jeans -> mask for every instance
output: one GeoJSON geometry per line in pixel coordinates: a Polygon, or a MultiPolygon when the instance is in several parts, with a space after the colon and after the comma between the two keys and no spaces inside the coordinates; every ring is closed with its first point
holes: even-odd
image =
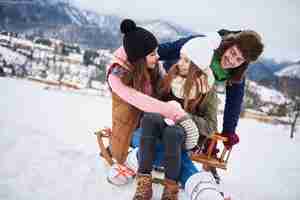
{"type": "MultiPolygon", "coordinates": [[[[193,175],[199,172],[199,171],[194,164],[186,151],[182,151],[181,154],[181,166],[179,178],[178,180],[184,188],[188,179],[193,175]]],[[[157,143],[155,149],[156,155],[153,165],[158,166],[163,166],[164,156],[164,148],[162,143],[157,143]]],[[[135,148],[139,147],[140,145],[140,139],[143,132],[142,128],[137,128],[133,135],[131,146],[135,148]]]]}
{"type": "Polygon", "coordinates": [[[140,138],[139,152],[138,156],[139,166],[138,172],[144,174],[150,174],[152,170],[154,162],[156,159],[156,148],[157,144],[161,145],[160,150],[162,147],[164,154],[164,158],[163,163],[165,170],[165,177],[174,181],[178,181],[180,175],[181,167],[181,155],[184,140],[185,136],[185,132],[183,128],[179,126],[175,125],[170,126],[165,123],[164,118],[160,114],[154,113],[144,113],[143,117],[141,121],[141,125],[143,132],[140,138]]]}

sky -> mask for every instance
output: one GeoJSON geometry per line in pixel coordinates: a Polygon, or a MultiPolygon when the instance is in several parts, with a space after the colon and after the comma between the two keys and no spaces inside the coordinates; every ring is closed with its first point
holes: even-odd
{"type": "Polygon", "coordinates": [[[300,20],[300,1],[296,0],[254,0],[250,1],[234,0],[223,1],[217,0],[191,0],[187,1],[165,0],[153,0],[149,1],[135,0],[72,0],[83,8],[93,10],[101,14],[115,14],[124,17],[129,17],[137,20],[152,19],[161,19],[171,21],[200,32],[208,32],[217,30],[221,28],[238,29],[254,29],[262,35],[265,46],[265,50],[264,55],[268,57],[273,57],[279,60],[285,59],[300,60],[300,27],[297,21],[300,20]]]}

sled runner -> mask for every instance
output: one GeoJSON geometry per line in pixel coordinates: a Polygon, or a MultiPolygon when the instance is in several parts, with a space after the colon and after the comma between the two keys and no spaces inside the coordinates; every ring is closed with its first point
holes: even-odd
{"type": "MultiPolygon", "coordinates": [[[[211,135],[211,141],[208,148],[208,152],[209,153],[205,154],[201,152],[193,152],[191,155],[191,159],[196,162],[202,163],[204,167],[204,168],[213,167],[222,169],[226,170],[227,169],[227,165],[231,151],[231,149],[228,150],[223,146],[220,153],[216,155],[213,155],[213,151],[214,147],[218,142],[222,143],[227,141],[227,138],[223,137],[220,133],[216,133],[211,135]]],[[[99,155],[105,159],[108,163],[111,166],[114,162],[109,146],[112,134],[112,132],[110,128],[105,128],[97,131],[95,133],[100,151],[99,155]]]]}

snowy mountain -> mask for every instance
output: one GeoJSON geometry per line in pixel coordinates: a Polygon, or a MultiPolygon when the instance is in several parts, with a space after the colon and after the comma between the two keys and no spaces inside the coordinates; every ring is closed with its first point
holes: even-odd
{"type": "Polygon", "coordinates": [[[282,77],[288,77],[293,78],[300,79],[300,63],[296,63],[298,64],[294,64],[290,65],[283,69],[275,73],[277,75],[275,76],[282,77]]]}
{"type": "Polygon", "coordinates": [[[249,79],[267,87],[274,88],[283,92],[285,92],[287,86],[291,92],[297,91],[300,83],[300,72],[299,68],[300,64],[299,62],[283,61],[285,62],[277,62],[273,59],[262,58],[256,62],[250,65],[247,72],[249,79]],[[293,79],[291,84],[289,79],[293,79]],[[290,82],[287,84],[284,82],[290,82]]]}
{"type": "MultiPolygon", "coordinates": [[[[80,200],[84,199],[93,200],[103,199],[120,200],[132,199],[136,185],[136,181],[121,187],[113,186],[107,182],[106,177],[108,170],[108,166],[99,156],[99,151],[96,136],[92,133],[98,128],[111,125],[111,99],[106,97],[81,95],[59,90],[45,90],[43,85],[20,79],[0,78],[0,85],[1,97],[0,106],[1,110],[0,115],[0,178],[0,199],[10,200],[19,199],[41,199],[45,200],[62,199],[80,200]]],[[[230,195],[233,200],[298,200],[300,196],[299,186],[300,182],[300,159],[299,155],[300,147],[300,130],[295,135],[294,141],[289,138],[289,128],[284,125],[276,125],[263,123],[248,119],[240,119],[237,131],[241,139],[239,144],[234,147],[230,157],[227,171],[219,170],[222,178],[221,187],[226,195],[230,195]]],[[[160,199],[162,191],[162,185],[153,185],[154,195],[153,199],[160,199]]],[[[179,200],[188,200],[181,189],[180,190],[179,200]]],[[[222,117],[220,116],[219,127],[222,126],[222,117]]]]}
{"type": "MultiPolygon", "coordinates": [[[[91,48],[117,48],[121,43],[121,35],[119,29],[120,23],[123,19],[118,16],[112,15],[101,15],[95,12],[81,9],[67,1],[62,1],[58,0],[54,1],[48,0],[32,0],[33,4],[10,4],[0,3],[0,28],[11,31],[24,32],[28,35],[54,38],[61,39],[67,42],[78,43],[91,48]]],[[[191,31],[185,29],[178,25],[175,25],[164,21],[156,20],[154,21],[149,21],[137,22],[137,24],[147,27],[156,34],[161,41],[172,40],[184,35],[191,34],[191,31]]]]}
{"type": "Polygon", "coordinates": [[[140,25],[149,30],[158,38],[161,40],[159,41],[171,41],[177,39],[177,38],[192,34],[192,31],[185,29],[182,27],[173,23],[168,22],[160,20],[150,20],[152,21],[147,21],[140,24],[140,25]]]}

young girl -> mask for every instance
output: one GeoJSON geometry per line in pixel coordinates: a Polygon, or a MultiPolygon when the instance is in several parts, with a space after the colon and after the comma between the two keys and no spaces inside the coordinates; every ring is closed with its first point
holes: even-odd
{"type": "Polygon", "coordinates": [[[154,162],[163,164],[165,170],[165,178],[164,183],[165,187],[162,196],[163,200],[174,200],[178,198],[178,182],[180,177],[183,149],[189,150],[193,149],[196,145],[200,145],[209,135],[217,130],[216,108],[217,100],[216,95],[213,91],[214,77],[210,68],[199,64],[197,55],[193,54],[196,43],[189,43],[182,48],[179,62],[172,67],[162,81],[159,87],[159,95],[161,100],[166,101],[178,102],[177,107],[184,109],[187,114],[184,116],[175,117],[174,120],[167,119],[163,116],[157,113],[145,113],[141,122],[141,131],[138,157],[139,161],[138,174],[138,185],[134,199],[151,199],[152,195],[152,190],[151,173],[154,162]],[[163,163],[160,156],[163,155],[163,163]]]}

